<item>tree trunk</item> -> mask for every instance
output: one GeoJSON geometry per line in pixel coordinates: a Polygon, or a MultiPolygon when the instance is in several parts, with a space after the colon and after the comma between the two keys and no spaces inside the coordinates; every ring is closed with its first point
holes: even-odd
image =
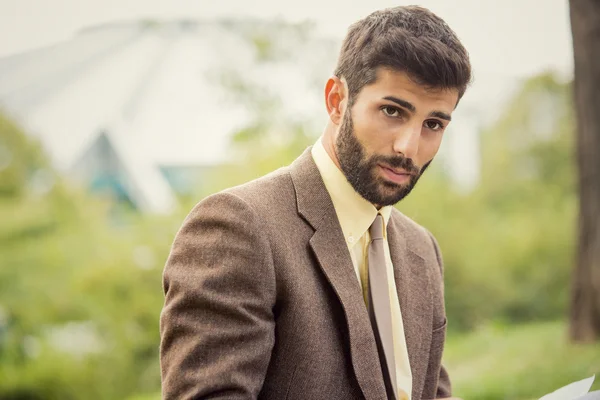
{"type": "Polygon", "coordinates": [[[590,342],[600,339],[600,0],[570,0],[570,14],[573,39],[575,72],[574,89],[577,124],[577,158],[579,174],[578,178],[580,207],[579,214],[579,241],[576,267],[574,273],[570,320],[570,331],[571,339],[577,342],[590,342]]]}

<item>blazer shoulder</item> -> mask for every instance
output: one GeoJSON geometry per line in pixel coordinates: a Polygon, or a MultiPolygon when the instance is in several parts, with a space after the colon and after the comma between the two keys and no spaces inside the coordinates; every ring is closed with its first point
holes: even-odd
{"type": "Polygon", "coordinates": [[[396,208],[392,209],[391,217],[398,222],[399,222],[406,237],[411,238],[419,242],[423,241],[428,242],[431,240],[432,234],[423,226],[419,224],[409,217],[404,214],[396,208]]]}
{"type": "Polygon", "coordinates": [[[262,215],[262,211],[266,211],[271,212],[296,205],[295,197],[295,193],[289,167],[282,167],[268,174],[243,184],[223,190],[223,193],[228,193],[234,195],[244,201],[258,213],[262,215]]]}
{"type": "Polygon", "coordinates": [[[256,229],[260,225],[260,230],[265,232],[269,230],[269,222],[273,216],[279,217],[289,215],[297,216],[295,193],[288,167],[283,167],[266,175],[246,183],[211,194],[197,203],[187,216],[181,229],[185,227],[192,228],[196,226],[197,221],[216,219],[226,219],[232,223],[236,221],[243,227],[250,229],[256,229]]]}
{"type": "Polygon", "coordinates": [[[395,208],[392,211],[392,216],[400,225],[408,246],[413,252],[419,255],[426,260],[431,259],[435,260],[439,266],[441,271],[443,270],[443,266],[441,254],[437,241],[431,232],[426,228],[413,220],[395,208]]]}

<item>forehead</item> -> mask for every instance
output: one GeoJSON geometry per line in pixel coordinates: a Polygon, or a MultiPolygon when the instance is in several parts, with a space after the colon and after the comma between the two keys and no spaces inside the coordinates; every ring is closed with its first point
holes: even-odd
{"type": "Polygon", "coordinates": [[[429,108],[433,107],[437,110],[444,111],[450,114],[456,106],[459,94],[457,89],[445,89],[431,88],[417,83],[411,79],[409,75],[402,71],[393,70],[388,68],[378,68],[376,74],[376,78],[375,82],[364,86],[361,90],[358,95],[357,101],[377,101],[390,96],[396,97],[409,102],[414,105],[417,109],[425,107],[429,108]]]}

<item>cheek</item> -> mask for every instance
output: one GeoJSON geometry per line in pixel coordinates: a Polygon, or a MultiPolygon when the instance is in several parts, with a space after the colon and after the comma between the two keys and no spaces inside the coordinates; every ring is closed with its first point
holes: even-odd
{"type": "Polygon", "coordinates": [[[397,124],[396,124],[388,118],[384,118],[376,112],[365,112],[359,116],[355,116],[353,121],[355,134],[357,138],[359,138],[361,142],[374,149],[381,148],[387,148],[393,140],[394,134],[398,128],[397,124]]]}
{"type": "Polygon", "coordinates": [[[441,143],[443,134],[439,133],[440,134],[423,135],[420,142],[419,146],[418,157],[419,158],[418,163],[421,166],[433,159],[439,150],[441,143]]]}

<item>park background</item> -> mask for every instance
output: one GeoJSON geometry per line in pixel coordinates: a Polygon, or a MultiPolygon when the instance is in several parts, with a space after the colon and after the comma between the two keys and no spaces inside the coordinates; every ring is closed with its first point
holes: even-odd
{"type": "MultiPolygon", "coordinates": [[[[409,3],[380,0],[369,2],[325,1],[149,1],[0,0],[0,400],[77,399],[159,400],[158,319],[163,302],[161,274],[173,237],[189,209],[206,195],[259,176],[289,163],[318,138],[327,118],[322,99],[323,85],[333,70],[341,40],[349,24],[376,9],[409,3]]],[[[501,2],[424,0],[418,3],[441,15],[457,33],[471,54],[475,79],[456,112],[435,162],[410,196],[396,207],[434,233],[444,254],[449,330],[445,358],[457,395],[467,400],[535,399],[567,383],[600,373],[600,343],[575,343],[569,336],[570,300],[578,246],[577,126],[573,95],[573,55],[568,1],[508,0],[501,2]]]]}

